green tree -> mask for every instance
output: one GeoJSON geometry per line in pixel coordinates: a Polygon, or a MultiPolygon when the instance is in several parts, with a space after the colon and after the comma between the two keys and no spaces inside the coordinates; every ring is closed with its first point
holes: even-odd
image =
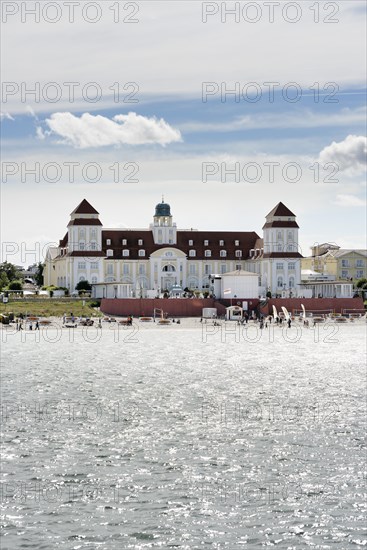
{"type": "Polygon", "coordinates": [[[5,274],[9,281],[10,282],[17,280],[21,277],[21,273],[20,272],[15,265],[8,262],[3,262],[0,266],[0,273],[5,273],[5,274]]]}
{"type": "Polygon", "coordinates": [[[45,264],[43,264],[40,262],[39,261],[37,268],[34,279],[35,279],[37,286],[42,286],[44,282],[43,272],[44,270],[45,264]]]}
{"type": "Polygon", "coordinates": [[[362,278],[357,281],[355,286],[358,288],[367,288],[367,280],[366,278],[362,278]]]}
{"type": "Polygon", "coordinates": [[[3,271],[1,271],[0,274],[0,290],[2,290],[9,285],[9,280],[5,272],[3,271]]]}

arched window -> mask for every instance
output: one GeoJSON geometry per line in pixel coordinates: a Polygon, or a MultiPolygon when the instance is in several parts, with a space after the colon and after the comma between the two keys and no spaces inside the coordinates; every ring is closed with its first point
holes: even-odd
{"type": "Polygon", "coordinates": [[[98,280],[96,276],[93,276],[91,280],[92,284],[97,284],[98,280]]]}
{"type": "Polygon", "coordinates": [[[289,286],[290,288],[294,288],[295,284],[294,277],[290,277],[289,280],[289,286]]]}
{"type": "Polygon", "coordinates": [[[84,276],[80,276],[79,278],[79,282],[85,281],[85,277],[84,276]]]}
{"type": "Polygon", "coordinates": [[[280,275],[277,279],[277,284],[278,288],[284,287],[283,286],[283,279],[280,275]]]}
{"type": "Polygon", "coordinates": [[[164,266],[162,271],[165,272],[175,272],[176,270],[174,266],[169,264],[165,266],[164,266]]]}

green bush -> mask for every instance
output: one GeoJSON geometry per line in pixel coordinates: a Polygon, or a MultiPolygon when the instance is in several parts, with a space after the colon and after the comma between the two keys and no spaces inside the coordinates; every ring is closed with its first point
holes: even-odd
{"type": "Polygon", "coordinates": [[[92,300],[94,301],[89,301],[88,304],[89,307],[97,308],[100,307],[101,303],[101,300],[92,300]]]}
{"type": "Polygon", "coordinates": [[[22,282],[20,281],[16,281],[16,280],[9,283],[8,288],[10,290],[17,291],[21,291],[23,287],[22,282]]]}

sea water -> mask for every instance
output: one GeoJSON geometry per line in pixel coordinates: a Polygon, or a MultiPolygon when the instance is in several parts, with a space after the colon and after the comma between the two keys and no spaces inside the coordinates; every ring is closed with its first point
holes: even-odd
{"type": "Polygon", "coordinates": [[[161,326],[136,323],[128,329],[105,324],[102,329],[51,329],[15,334],[13,329],[2,330],[2,491],[3,527],[2,550],[35,549],[101,549],[112,550],[161,548],[200,549],[255,549],[275,546],[281,549],[351,549],[365,546],[366,481],[365,464],[365,322],[307,328],[296,324],[290,329],[270,327],[261,331],[255,325],[247,329],[230,322],[220,327],[183,320],[181,325],[161,326]]]}

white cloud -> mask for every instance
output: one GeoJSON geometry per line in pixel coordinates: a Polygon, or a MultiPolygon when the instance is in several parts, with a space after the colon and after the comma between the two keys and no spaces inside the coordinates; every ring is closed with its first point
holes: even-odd
{"type": "Polygon", "coordinates": [[[36,129],[36,134],[38,139],[40,140],[44,140],[46,136],[46,134],[40,126],[39,125],[36,129]]]}
{"type": "Polygon", "coordinates": [[[10,120],[14,121],[14,118],[7,112],[0,112],[0,119],[1,121],[6,120],[10,120]]]}
{"type": "Polygon", "coordinates": [[[349,135],[341,142],[333,142],[328,146],[323,149],[320,153],[319,158],[320,163],[324,164],[328,162],[332,162],[337,164],[340,171],[348,171],[352,173],[360,173],[366,168],[367,152],[367,138],[364,136],[349,135]]]}
{"type": "Polygon", "coordinates": [[[345,207],[364,206],[366,205],[366,201],[363,200],[353,195],[343,194],[338,194],[334,203],[336,205],[345,207]]]}
{"type": "Polygon", "coordinates": [[[27,105],[26,108],[26,113],[30,116],[36,120],[38,120],[38,118],[33,108],[29,105],[27,105]]]}
{"type": "Polygon", "coordinates": [[[144,117],[133,112],[123,115],[117,115],[110,119],[104,116],[85,113],[79,117],[75,116],[69,112],[51,114],[50,118],[46,119],[46,123],[52,132],[64,138],[61,143],[66,143],[81,149],[124,144],[132,145],[159,144],[163,146],[173,142],[181,141],[181,134],[162,119],[144,117]]]}

